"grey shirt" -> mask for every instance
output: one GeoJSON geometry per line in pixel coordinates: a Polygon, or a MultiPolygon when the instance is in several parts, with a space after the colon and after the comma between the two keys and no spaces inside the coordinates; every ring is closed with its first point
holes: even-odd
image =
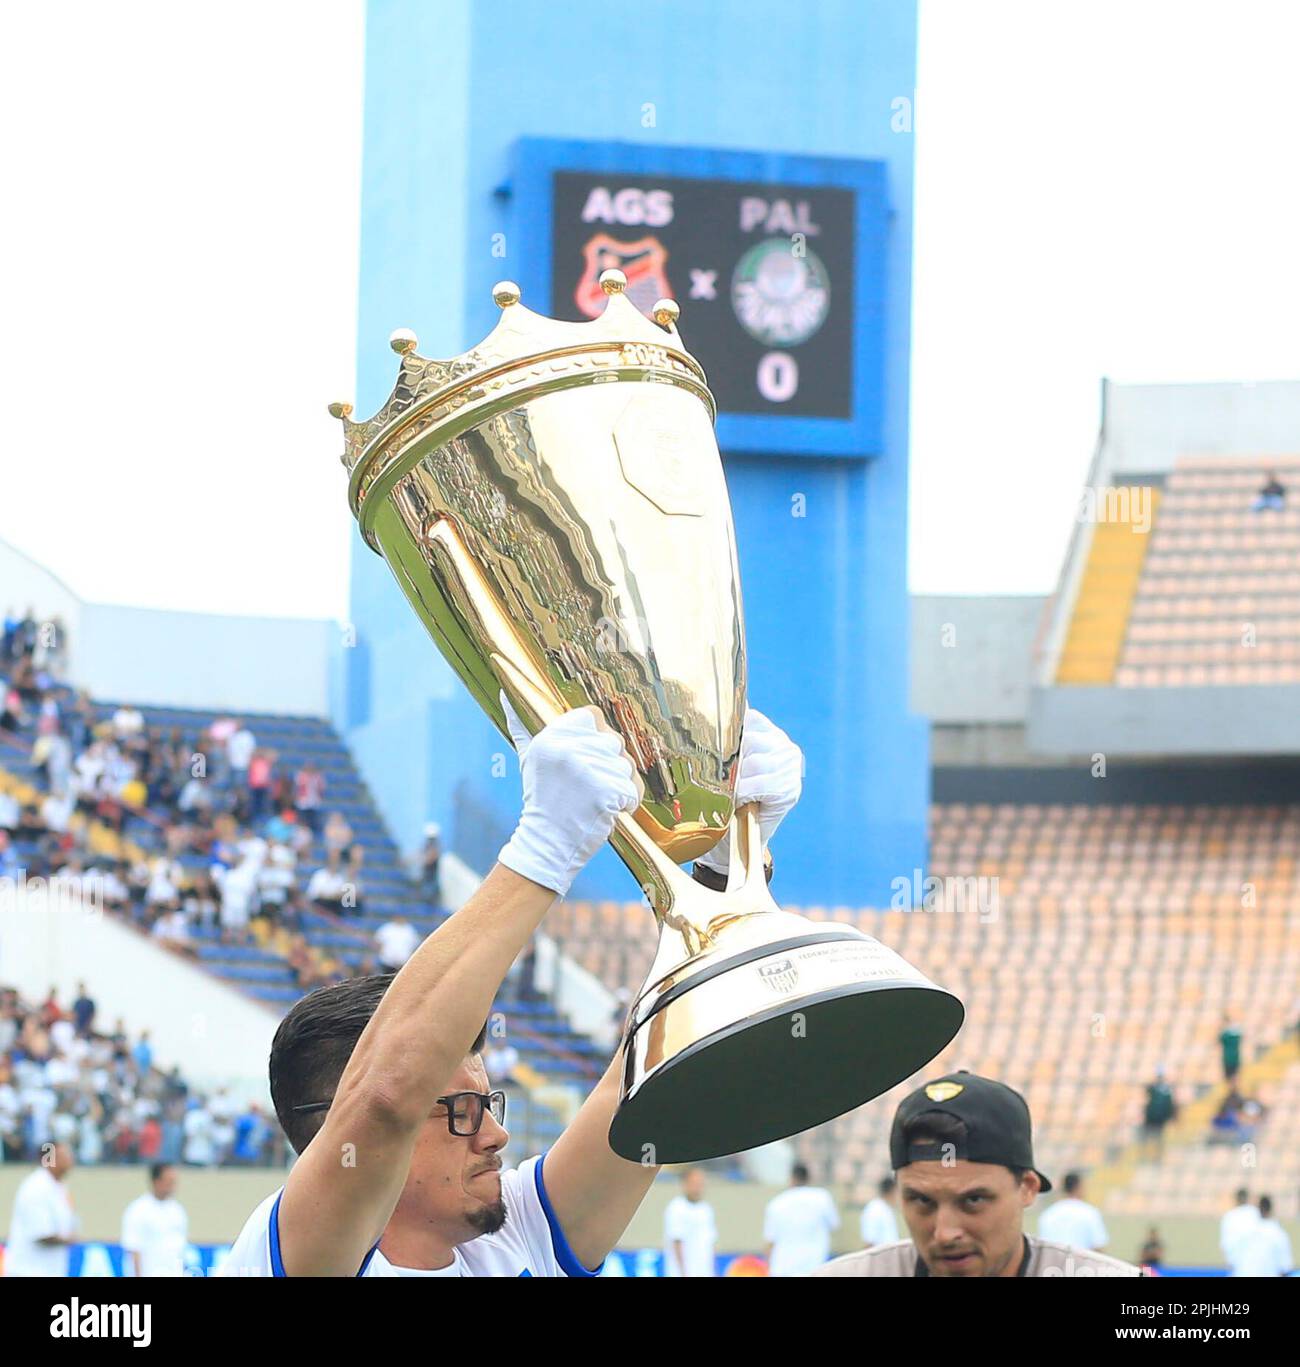
{"type": "MultiPolygon", "coordinates": [[[[1017,1275],[1027,1277],[1136,1277],[1144,1275],[1142,1268],[1104,1254],[1025,1236],[1026,1256],[1017,1275]]],[[[826,1264],[810,1275],[835,1277],[875,1276],[882,1277],[927,1277],[930,1271],[922,1264],[911,1239],[874,1246],[862,1251],[842,1256],[826,1264]]]]}

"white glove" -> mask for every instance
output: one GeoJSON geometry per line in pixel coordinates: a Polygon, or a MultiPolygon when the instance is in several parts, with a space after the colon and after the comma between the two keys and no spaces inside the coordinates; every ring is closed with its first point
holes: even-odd
{"type": "MultiPolygon", "coordinates": [[[[750,803],[758,802],[758,821],[765,849],[784,818],[800,798],[802,786],[803,753],[795,743],[763,714],[752,708],[746,710],[734,802],[737,809],[750,803]]],[[[728,873],[730,853],[730,835],[730,830],[719,843],[696,862],[720,874],[728,873]]]]}
{"type": "Polygon", "coordinates": [[[517,828],[498,856],[499,862],[524,877],[564,896],[575,877],[612,833],[616,813],[635,810],[641,800],[632,764],[617,733],[599,726],[594,708],[581,708],[565,713],[531,738],[503,693],[501,698],[511,736],[519,755],[525,802],[517,828]]]}

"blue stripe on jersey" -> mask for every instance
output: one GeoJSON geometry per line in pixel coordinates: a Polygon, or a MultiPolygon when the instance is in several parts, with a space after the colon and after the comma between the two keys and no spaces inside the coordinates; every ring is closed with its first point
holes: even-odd
{"type": "Polygon", "coordinates": [[[283,1189],[277,1196],[270,1215],[269,1227],[270,1252],[272,1272],[273,1277],[283,1278],[287,1276],[282,1260],[278,1224],[278,1215],[283,1194],[283,1189]]]}
{"type": "MultiPolygon", "coordinates": [[[[269,1219],[269,1238],[272,1273],[273,1277],[284,1278],[288,1275],[284,1267],[281,1251],[278,1223],[278,1215],[283,1194],[283,1189],[276,1197],[269,1219]]],[[[365,1273],[379,1247],[377,1242],[368,1253],[356,1276],[361,1278],[365,1273]]]]}
{"type": "Polygon", "coordinates": [[[562,1228],[550,1202],[543,1178],[544,1155],[534,1164],[534,1177],[537,1194],[550,1230],[554,1254],[559,1267],[570,1277],[594,1277],[600,1274],[604,1262],[594,1270],[587,1269],[579,1261],[570,1248],[562,1228]]]}

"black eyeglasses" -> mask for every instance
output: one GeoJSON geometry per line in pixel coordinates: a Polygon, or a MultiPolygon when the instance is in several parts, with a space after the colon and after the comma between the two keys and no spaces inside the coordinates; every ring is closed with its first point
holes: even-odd
{"type": "Polygon", "coordinates": [[[496,1124],[503,1125],[506,1111],[506,1096],[504,1091],[498,1090],[488,1093],[482,1093],[470,1091],[453,1093],[436,1098],[437,1103],[446,1106],[449,1132],[454,1136],[471,1137],[479,1132],[485,1110],[489,1109],[496,1124]]]}
{"type": "MultiPolygon", "coordinates": [[[[479,1132],[485,1110],[489,1109],[497,1125],[504,1125],[506,1098],[504,1091],[499,1090],[487,1093],[469,1091],[453,1093],[436,1098],[436,1104],[446,1106],[449,1133],[457,1137],[472,1137],[479,1132]]],[[[329,1110],[332,1100],[298,1105],[292,1108],[296,1114],[311,1114],[329,1110]]]]}

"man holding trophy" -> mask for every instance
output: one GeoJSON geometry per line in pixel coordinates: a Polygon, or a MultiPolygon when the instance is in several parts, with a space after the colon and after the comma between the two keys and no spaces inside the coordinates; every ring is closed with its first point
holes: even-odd
{"type": "Polygon", "coordinates": [[[800,754],[783,733],[748,708],[744,623],[734,533],[707,380],[676,332],[677,304],[661,299],[646,318],[626,297],[626,277],[612,269],[601,274],[606,311],[587,323],[558,322],[527,310],[509,281],[494,287],[498,324],[479,346],[447,362],[419,356],[409,331],[392,335],[402,366],[392,395],[371,420],[353,423],[349,404],[330,407],[343,420],[350,501],[366,543],[381,555],[445,658],[521,756],[525,803],[519,826],[476,896],[417,952],[388,988],[349,984],[310,996],[285,1018],[272,1056],[276,1110],[302,1157],[281,1194],[260,1207],[232,1252],[231,1267],[296,1274],[392,1271],[525,1275],[590,1273],[614,1245],[660,1166],[732,1154],[798,1133],[878,1096],[931,1060],[960,1028],[962,1004],[882,944],[841,922],[811,922],[772,901],[765,844],[800,792],[800,754]],[[490,1091],[474,1044],[498,986],[550,906],[607,838],[634,876],[659,923],[659,948],[611,1068],[548,1156],[500,1177],[504,1097],[490,1091]]]}
{"type": "MultiPolygon", "coordinates": [[[[622,743],[591,707],[570,711],[532,738],[505,703],[523,774],[525,809],[495,868],[472,898],[419,948],[397,975],[377,975],[318,990],[294,1005],[277,1032],[271,1063],[273,1098],[285,1132],[301,1157],[282,1190],[264,1202],[247,1222],[223,1268],[222,1275],[595,1276],[659,1171],[653,1162],[630,1162],[612,1152],[607,1137],[619,1100],[621,1051],[564,1134],[546,1154],[502,1172],[505,1094],[493,1092],[479,1053],[493,996],[551,905],[610,834],[616,813],[636,808],[638,784],[622,743]]],[[[751,712],[757,745],[742,757],[738,791],[758,804],[761,823],[772,831],[799,795],[800,752],[777,728],[751,712]]]]}

